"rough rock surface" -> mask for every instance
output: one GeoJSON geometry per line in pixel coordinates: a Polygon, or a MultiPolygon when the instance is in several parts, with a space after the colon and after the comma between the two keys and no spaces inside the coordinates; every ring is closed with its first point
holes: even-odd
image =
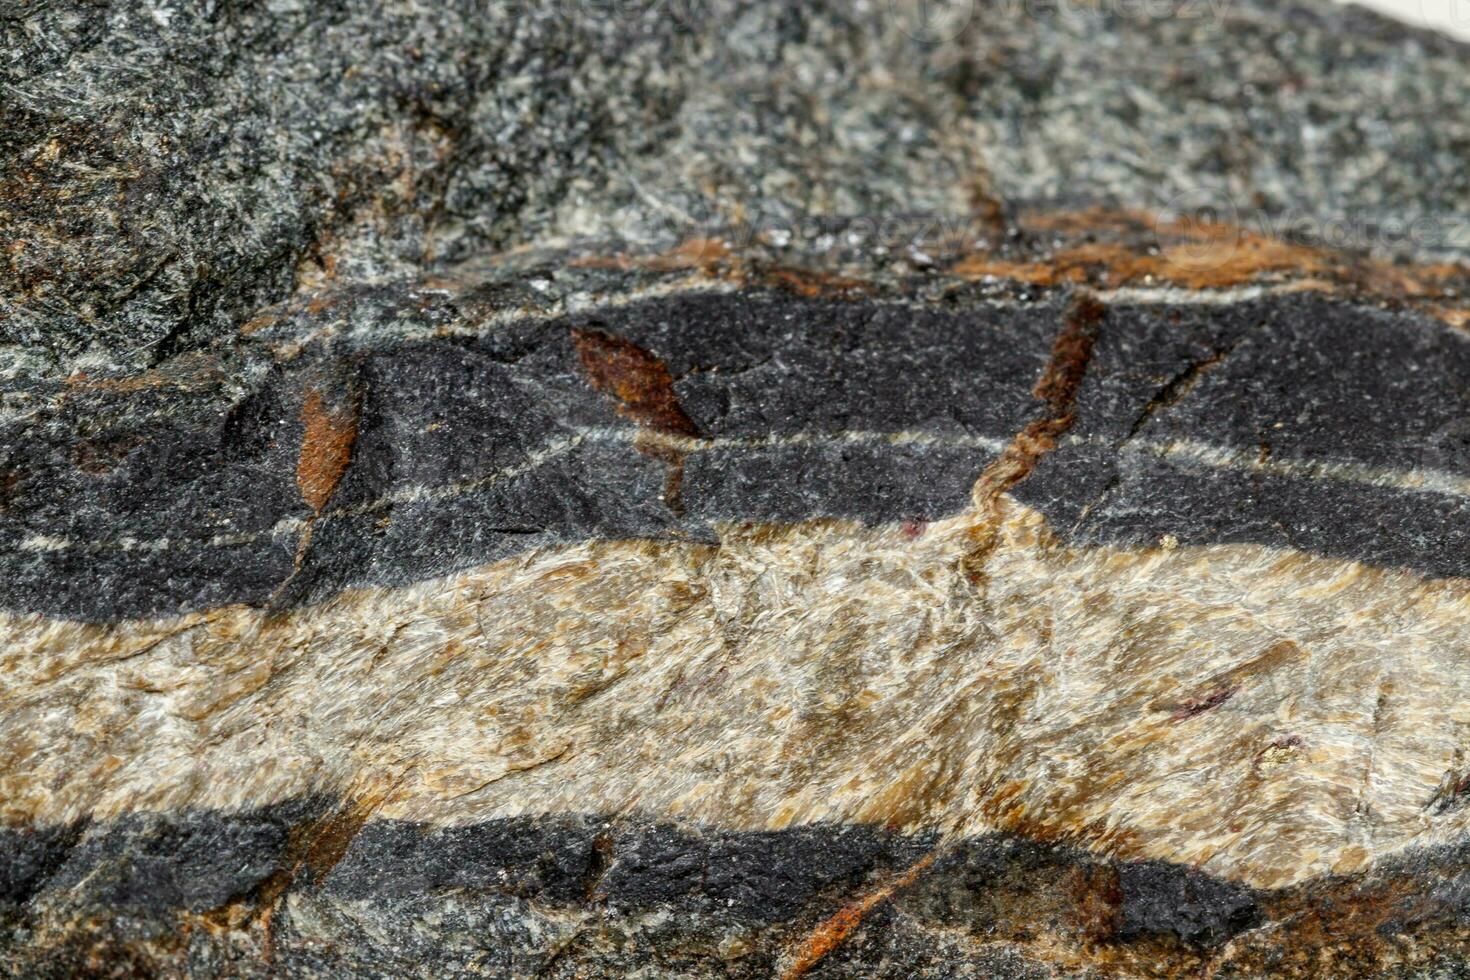
{"type": "Polygon", "coordinates": [[[1236,4],[609,3],[0,3],[0,883],[0,973],[19,976],[1172,976],[1470,976],[1470,387],[1470,51],[1349,8],[1236,4]]]}
{"type": "Polygon", "coordinates": [[[953,4],[951,17],[916,2],[777,4],[731,0],[589,0],[585,3],[400,2],[140,4],[6,1],[0,8],[1,207],[7,230],[0,338],[21,365],[43,371],[83,364],[149,367],[228,334],[265,306],[323,280],[396,280],[442,264],[566,236],[677,240],[693,225],[777,229],[815,246],[823,218],[858,234],[875,227],[901,251],[904,220],[1004,226],[1018,202],[1190,209],[1210,206],[1258,231],[1300,232],[1322,244],[1454,257],[1470,250],[1470,128],[1463,54],[1451,41],[1394,27],[1356,9],[1182,0],[1176,4],[953,4]]]}

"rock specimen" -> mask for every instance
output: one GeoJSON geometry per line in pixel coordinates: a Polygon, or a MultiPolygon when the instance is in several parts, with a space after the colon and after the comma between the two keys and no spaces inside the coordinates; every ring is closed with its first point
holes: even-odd
{"type": "Polygon", "coordinates": [[[466,4],[0,5],[0,204],[7,268],[0,303],[0,969],[15,976],[1456,976],[1470,968],[1470,335],[1469,54],[1351,9],[974,7],[711,3],[580,7],[466,4]]]}

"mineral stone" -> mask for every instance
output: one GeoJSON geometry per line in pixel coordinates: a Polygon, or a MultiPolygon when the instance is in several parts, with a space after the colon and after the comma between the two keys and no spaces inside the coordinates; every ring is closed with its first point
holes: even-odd
{"type": "Polygon", "coordinates": [[[1470,974],[1470,48],[1345,7],[1261,3],[774,3],[721,0],[269,3],[0,3],[0,968],[14,977],[1446,977],[1470,974]]]}

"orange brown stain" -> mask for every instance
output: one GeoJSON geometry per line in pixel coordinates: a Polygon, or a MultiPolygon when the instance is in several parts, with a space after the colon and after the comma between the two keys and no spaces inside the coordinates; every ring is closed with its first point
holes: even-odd
{"type": "Polygon", "coordinates": [[[985,250],[966,255],[950,267],[951,274],[963,278],[996,278],[1050,287],[1080,284],[1119,286],[1158,283],[1192,289],[1220,289],[1246,285],[1271,277],[1293,279],[1303,286],[1327,291],[1357,291],[1391,298],[1422,299],[1439,297],[1456,284],[1470,282],[1470,266],[1463,264],[1399,264],[1293,243],[1227,223],[1166,220],[1144,211],[1094,209],[1076,212],[1036,212],[1024,214],[1017,223],[1024,231],[1057,233],[1086,238],[1081,244],[1059,245],[1054,251],[1028,260],[1007,259],[985,250]],[[1119,237],[1120,241],[1092,241],[1097,235],[1119,237]]]}
{"type": "Polygon", "coordinates": [[[656,272],[693,271],[709,277],[746,286],[765,286],[784,290],[806,298],[872,293],[872,286],[861,280],[815,269],[775,266],[747,261],[721,239],[691,238],[665,252],[647,255],[621,253],[609,256],[590,256],[573,260],[572,267],[617,269],[625,271],[643,270],[656,272]]]}
{"type": "Polygon", "coordinates": [[[312,315],[318,315],[336,306],[339,298],[328,291],[318,291],[263,310],[241,324],[238,333],[247,336],[272,327],[280,323],[289,314],[302,312],[312,315]]]}
{"type": "Polygon", "coordinates": [[[357,435],[356,410],[341,407],[329,408],[320,391],[312,387],[307,393],[301,415],[305,428],[297,468],[297,484],[303,498],[315,512],[320,513],[332,495],[350,463],[357,435]]]}
{"type": "Polygon", "coordinates": [[[764,272],[757,277],[757,281],[761,284],[778,286],[805,298],[817,298],[830,295],[866,294],[873,291],[869,285],[860,280],[824,272],[786,268],[776,268],[764,272]]]}
{"type": "Polygon", "coordinates": [[[579,268],[599,268],[603,269],[665,271],[702,270],[711,273],[734,259],[732,251],[723,240],[710,238],[689,238],[665,252],[646,255],[621,253],[605,256],[588,256],[572,260],[569,265],[579,268]]]}
{"type": "Polygon", "coordinates": [[[663,462],[666,466],[663,500],[667,507],[677,516],[682,516],[684,512],[682,492],[686,453],[680,449],[640,438],[635,441],[635,448],[645,455],[663,462]]]}
{"type": "MultiPolygon", "coordinates": [[[[663,361],[630,341],[598,330],[573,329],[572,336],[585,375],[593,388],[613,400],[617,412],[650,432],[697,438],[699,430],[680,404],[674,388],[674,379],[663,361]]],[[[640,438],[634,442],[637,451],[665,463],[665,482],[662,494],[663,503],[674,515],[682,515],[684,508],[682,494],[685,453],[678,448],[640,438]]]]}
{"type": "MultiPolygon", "coordinates": [[[[996,279],[1044,287],[1164,285],[1196,290],[1233,288],[1271,280],[1323,292],[1344,292],[1420,302],[1453,297],[1454,287],[1470,287],[1470,265],[1396,263],[1290,242],[1228,223],[1165,219],[1145,211],[1095,208],[1077,212],[1022,212],[1013,224],[1024,233],[1053,233],[1064,240],[1031,258],[1012,258],[984,247],[961,256],[947,267],[950,275],[960,279],[996,279]]],[[[577,267],[656,271],[691,271],[739,285],[776,287],[806,298],[853,296],[875,292],[873,284],[820,269],[772,265],[743,255],[718,238],[692,238],[667,251],[649,255],[623,253],[572,260],[577,267]]],[[[1429,306],[1426,311],[1458,327],[1470,320],[1470,310],[1429,306]]]]}
{"type": "Polygon", "coordinates": [[[1065,878],[1065,891],[1069,900],[1072,923],[1086,940],[1095,943],[1105,942],[1115,937],[1122,925],[1122,907],[1124,898],[1117,868],[1104,864],[1080,864],[1065,878]]]}
{"type": "Polygon", "coordinates": [[[279,315],[271,313],[264,313],[253,317],[240,326],[240,334],[248,335],[275,325],[280,319],[279,315]]]}
{"type": "Polygon", "coordinates": [[[338,807],[315,820],[293,828],[289,833],[287,866],[278,868],[261,883],[255,897],[254,925],[261,933],[263,958],[268,962],[272,959],[273,945],[271,926],[275,911],[303,868],[309,869],[317,882],[322,881],[339,862],[374,812],[388,800],[393,786],[360,796],[349,797],[338,807]]]}
{"type": "Polygon", "coordinates": [[[962,258],[950,271],[961,278],[994,277],[1050,287],[1070,284],[1125,285],[1160,282],[1191,289],[1216,289],[1248,284],[1268,273],[1318,274],[1329,267],[1322,253],[1224,226],[1215,226],[1188,240],[1164,246],[1154,255],[1120,243],[1086,243],[1059,250],[1042,260],[1021,262],[1002,260],[983,253],[962,258]]]}
{"type": "Polygon", "coordinates": [[[1470,309],[1462,308],[1439,307],[1432,310],[1434,314],[1454,328],[1461,330],[1470,330],[1470,309]]]}
{"type": "Polygon", "coordinates": [[[373,814],[389,797],[391,788],[379,788],[360,797],[350,798],[341,806],[325,815],[305,829],[300,843],[299,866],[309,867],[318,880],[324,878],[344,857],[348,848],[373,814]]]}
{"type": "Polygon", "coordinates": [[[1042,457],[1056,447],[1058,440],[1073,424],[1075,417],[1073,408],[1078,390],[1086,373],[1106,310],[1094,297],[1084,294],[1076,299],[1065,316],[1062,329],[1054,341],[1049,359],[1033,388],[1033,395],[1046,403],[1046,413],[1023,427],[1002,452],[982,473],[976,487],[976,499],[990,509],[1003,494],[1028,477],[1042,457]]]}
{"type": "Polygon", "coordinates": [[[674,379],[662,360],[630,341],[598,330],[574,329],[571,334],[585,375],[594,389],[615,401],[617,413],[639,425],[660,433],[693,437],[698,435],[698,429],[680,405],[674,389],[674,379]]]}
{"type": "Polygon", "coordinates": [[[809,972],[845,940],[862,922],[867,913],[897,892],[913,884],[921,874],[933,864],[938,854],[937,849],[924,856],[899,875],[877,889],[844,906],[817,926],[802,944],[788,969],[782,974],[783,980],[795,980],[809,972]]]}

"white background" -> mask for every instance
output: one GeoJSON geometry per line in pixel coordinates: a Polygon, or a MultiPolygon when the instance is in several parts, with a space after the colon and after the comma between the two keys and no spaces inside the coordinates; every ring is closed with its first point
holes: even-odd
{"type": "Polygon", "coordinates": [[[1363,6],[1374,9],[1416,26],[1429,27],[1462,39],[1470,40],[1470,0],[1356,0],[1363,6]]]}

